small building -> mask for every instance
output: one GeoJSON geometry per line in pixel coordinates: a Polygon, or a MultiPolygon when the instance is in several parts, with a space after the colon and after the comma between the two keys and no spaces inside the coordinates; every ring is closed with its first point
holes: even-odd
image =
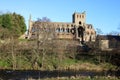
{"type": "Polygon", "coordinates": [[[98,35],[96,39],[96,42],[97,40],[99,44],[99,48],[103,50],[109,49],[113,49],[120,48],[120,36],[118,35],[98,35]]]}

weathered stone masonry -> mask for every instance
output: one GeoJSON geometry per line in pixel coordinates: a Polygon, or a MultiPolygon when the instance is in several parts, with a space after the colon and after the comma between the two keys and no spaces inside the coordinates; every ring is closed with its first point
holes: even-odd
{"type": "Polygon", "coordinates": [[[76,12],[72,15],[73,19],[72,17],[72,23],[55,22],[40,22],[32,21],[30,16],[29,22],[28,37],[28,39],[34,39],[38,37],[36,35],[38,34],[35,34],[35,32],[43,28],[43,27],[46,28],[53,28],[55,37],[57,39],[74,39],[86,42],[93,41],[95,41],[96,37],[96,32],[93,27],[92,24],[86,24],[86,14],[85,12],[81,13],[76,13],[76,12]]]}

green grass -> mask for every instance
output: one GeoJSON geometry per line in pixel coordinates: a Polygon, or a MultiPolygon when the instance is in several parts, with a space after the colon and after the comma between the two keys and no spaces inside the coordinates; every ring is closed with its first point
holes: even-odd
{"type": "Polygon", "coordinates": [[[29,41],[28,39],[17,39],[22,42],[29,41]]]}

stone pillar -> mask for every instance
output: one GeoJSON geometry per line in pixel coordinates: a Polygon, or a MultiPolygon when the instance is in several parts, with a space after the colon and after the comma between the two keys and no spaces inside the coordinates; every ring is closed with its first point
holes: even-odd
{"type": "Polygon", "coordinates": [[[75,25],[76,35],[76,39],[78,39],[78,30],[76,29],[78,29],[75,25]]]}

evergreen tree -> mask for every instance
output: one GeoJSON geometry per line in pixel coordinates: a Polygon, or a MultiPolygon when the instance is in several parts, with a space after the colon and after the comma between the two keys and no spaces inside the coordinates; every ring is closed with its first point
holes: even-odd
{"type": "Polygon", "coordinates": [[[2,16],[0,14],[0,27],[2,27],[2,16]]]}
{"type": "Polygon", "coordinates": [[[6,13],[8,14],[3,14],[2,17],[2,27],[5,28],[11,29],[12,25],[12,18],[11,14],[10,14],[6,13]]]}
{"type": "MultiPolygon", "coordinates": [[[[6,32],[3,31],[8,31],[9,34],[10,32],[10,35],[14,37],[18,37],[23,34],[24,34],[26,30],[26,26],[25,22],[24,17],[19,14],[16,14],[15,12],[13,13],[8,13],[0,15],[0,26],[2,29],[0,37],[5,35],[2,34],[6,32]],[[4,30],[4,29],[5,29],[6,30],[4,30]]],[[[6,34],[5,36],[7,36],[6,34]]]]}

